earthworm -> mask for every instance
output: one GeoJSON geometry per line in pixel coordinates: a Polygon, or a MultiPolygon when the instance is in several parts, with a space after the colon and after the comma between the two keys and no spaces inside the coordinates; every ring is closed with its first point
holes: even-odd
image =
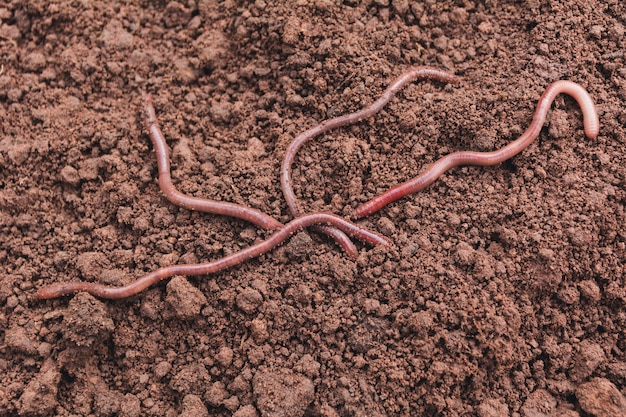
{"type": "Polygon", "coordinates": [[[518,154],[532,143],[538,136],[545,122],[548,111],[556,96],[562,93],[569,95],[576,100],[581,109],[583,116],[584,133],[590,139],[596,138],[599,132],[599,119],[592,99],[586,90],[576,83],[565,80],[559,80],[549,85],[539,100],[531,124],[519,138],[499,150],[488,152],[480,152],[462,151],[449,154],[439,159],[418,176],[408,181],[394,187],[361,205],[354,210],[353,217],[360,218],[372,214],[387,205],[403,197],[421,190],[431,184],[450,168],[462,165],[490,166],[498,164],[518,154]]]}
{"type": "Polygon", "coordinates": [[[158,125],[151,94],[144,94],[144,123],[156,152],[160,188],[168,200],[174,204],[187,209],[243,219],[267,230],[274,230],[282,228],[283,224],[268,215],[250,207],[237,204],[189,196],[178,191],[173,185],[170,174],[170,163],[166,141],[158,125]]]}
{"type": "Polygon", "coordinates": [[[176,275],[195,276],[215,273],[234,266],[267,252],[282,243],[297,231],[309,226],[319,224],[331,224],[348,234],[364,242],[375,246],[380,244],[385,245],[389,243],[387,239],[377,236],[336,215],[327,213],[314,213],[301,216],[288,223],[265,240],[242,250],[215,261],[202,264],[184,264],[165,267],[148,274],[125,286],[113,287],[91,282],[74,282],[56,283],[43,287],[35,294],[38,299],[51,299],[83,291],[100,298],[109,299],[116,299],[125,298],[137,294],[157,282],[176,275]]]}
{"type": "MultiPolygon", "coordinates": [[[[166,141],[158,125],[151,94],[144,94],[144,122],[156,152],[160,188],[168,200],[174,204],[184,208],[199,211],[238,218],[248,221],[265,229],[272,230],[280,229],[283,225],[272,217],[255,209],[237,204],[193,197],[180,193],[174,186],[171,180],[170,164],[166,141]]],[[[357,257],[356,245],[344,234],[335,237],[336,241],[350,257],[357,257]]]]}
{"type": "MultiPolygon", "coordinates": [[[[430,79],[450,83],[459,83],[459,77],[430,67],[414,67],[400,74],[378,99],[369,106],[359,111],[327,120],[297,136],[286,150],[281,169],[281,188],[292,216],[297,217],[301,212],[300,205],[292,189],[291,176],[291,168],[297,152],[304,144],[319,135],[332,129],[352,124],[372,116],[378,112],[389,102],[396,92],[407,84],[418,79],[430,79]]],[[[343,239],[343,232],[334,228],[325,226],[320,228],[336,240],[343,239]]]]}

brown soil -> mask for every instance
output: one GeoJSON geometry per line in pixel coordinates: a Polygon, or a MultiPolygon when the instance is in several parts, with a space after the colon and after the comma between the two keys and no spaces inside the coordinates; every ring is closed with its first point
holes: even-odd
{"type": "Polygon", "coordinates": [[[626,416],[626,210],[626,84],[625,49],[626,3],[620,0],[482,1],[335,0],[132,2],[9,0],[0,5],[0,278],[0,415],[239,416],[626,416]],[[309,211],[322,210],[346,215],[360,203],[417,173],[424,165],[456,149],[492,150],[514,140],[529,124],[538,98],[550,82],[567,78],[583,85],[597,102],[602,128],[596,141],[584,138],[580,110],[572,98],[557,97],[540,138],[520,155],[497,167],[453,169],[424,192],[400,200],[359,223],[392,238],[394,246],[373,249],[360,245],[358,260],[348,258],[326,237],[301,232],[286,245],[244,265],[213,276],[173,279],[125,301],[102,301],[85,294],[46,302],[34,299],[36,289],[56,281],[81,280],[121,285],[163,265],[214,260],[270,235],[242,221],[185,211],[167,202],[158,189],[154,153],[141,124],[141,91],[153,92],[158,118],[172,148],[174,182],[185,193],[251,205],[287,223],[290,218],[279,187],[279,166],[286,146],[298,133],[324,119],[354,111],[372,102],[397,75],[412,65],[430,65],[453,72],[464,80],[454,87],[427,81],[408,85],[376,118],[326,135],[303,149],[294,166],[295,190],[309,211]]]}

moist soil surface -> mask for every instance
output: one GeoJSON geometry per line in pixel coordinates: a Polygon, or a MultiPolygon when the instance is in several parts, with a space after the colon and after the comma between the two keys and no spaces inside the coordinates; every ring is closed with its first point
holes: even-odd
{"type": "Polygon", "coordinates": [[[348,0],[127,2],[11,0],[0,3],[0,415],[191,416],[621,416],[626,415],[626,212],[626,130],[625,3],[619,0],[477,1],[348,0]],[[594,141],[584,137],[580,107],[569,96],[557,96],[538,139],[520,154],[498,166],[453,168],[425,190],[393,203],[357,223],[390,239],[391,245],[375,248],[357,242],[358,257],[347,256],[332,240],[313,231],[298,233],[281,247],[213,276],[174,277],[125,300],[109,301],[81,293],[53,300],[36,300],[35,291],[47,284],[76,280],[121,286],[163,266],[214,261],[267,238],[272,233],[240,220],[185,210],[170,203],[159,190],[154,150],[142,123],[142,91],[153,94],[157,116],[171,150],[173,182],[179,190],[190,195],[249,205],[285,223],[292,219],[280,189],[279,170],[286,147],[301,132],[327,119],[358,110],[372,103],[399,74],[421,64],[459,75],[461,83],[451,85],[425,80],[410,83],[376,116],[318,137],[299,152],[293,166],[294,189],[306,212],[325,211],[348,217],[359,204],[412,177],[440,157],[457,150],[492,151],[512,142],[529,126],[539,97],[550,83],[563,78],[583,85],[596,102],[602,130],[594,141]]]}

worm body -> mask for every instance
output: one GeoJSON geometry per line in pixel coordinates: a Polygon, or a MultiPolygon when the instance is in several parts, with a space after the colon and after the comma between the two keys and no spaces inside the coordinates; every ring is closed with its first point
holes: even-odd
{"type": "Polygon", "coordinates": [[[531,124],[519,138],[498,150],[490,152],[477,152],[465,151],[452,153],[439,159],[415,178],[394,187],[356,208],[353,214],[353,218],[360,218],[371,214],[381,209],[392,202],[423,189],[432,183],[448,170],[454,167],[464,165],[490,166],[498,164],[516,155],[529,146],[538,136],[546,120],[547,113],[556,96],[562,93],[572,96],[578,103],[583,114],[583,122],[585,135],[591,139],[596,138],[599,132],[599,119],[592,99],[584,88],[572,81],[560,80],[549,85],[538,102],[531,124]]]}
{"type": "Polygon", "coordinates": [[[274,230],[281,228],[283,224],[270,216],[255,209],[237,204],[193,197],[179,192],[172,183],[170,172],[170,163],[166,141],[158,125],[151,95],[145,93],[144,100],[144,123],[156,152],[160,188],[168,200],[174,204],[187,209],[237,218],[247,221],[265,229],[274,230]]]}
{"type": "MultiPolygon", "coordinates": [[[[160,281],[175,275],[203,275],[215,273],[234,266],[265,253],[279,245],[297,231],[310,226],[318,226],[339,241],[347,252],[356,254],[356,249],[347,234],[371,245],[387,245],[389,241],[338,216],[326,213],[315,213],[300,215],[299,205],[291,188],[290,177],[291,166],[297,150],[304,144],[316,136],[333,128],[350,124],[371,116],[381,109],[403,85],[418,78],[428,78],[446,82],[458,82],[458,77],[428,68],[415,68],[401,75],[372,105],[358,112],[328,120],[298,136],[288,149],[281,169],[281,185],[291,211],[296,218],[286,225],[257,210],[244,206],[187,196],[177,191],[171,182],[169,157],[165,140],[157,124],[151,96],[146,94],[144,121],[156,151],[160,187],[170,201],[184,208],[240,218],[275,232],[267,239],[233,254],[209,263],[176,265],[159,269],[140,278],[128,285],[120,287],[112,287],[90,282],[69,282],[52,284],[39,289],[36,295],[39,299],[55,298],[82,291],[101,298],[116,299],[132,296],[160,281]]],[[[358,207],[353,214],[358,218],[376,212],[386,205],[409,194],[422,190],[451,168],[462,165],[488,166],[498,164],[514,156],[530,145],[539,135],[552,102],[557,95],[563,93],[570,95],[577,101],[582,110],[585,135],[591,139],[597,137],[599,130],[598,116],[593,101],[587,92],[579,84],[562,80],[551,84],[540,98],[531,124],[519,138],[501,149],[490,152],[456,152],[442,157],[417,177],[393,188],[358,207]]]]}
{"type": "Polygon", "coordinates": [[[117,299],[129,297],[142,291],[158,282],[176,275],[194,276],[199,275],[213,274],[242,263],[269,251],[282,243],[297,231],[309,226],[325,224],[334,226],[346,233],[366,243],[373,245],[387,245],[389,241],[373,233],[369,232],[338,216],[326,213],[314,213],[300,216],[272,234],[268,239],[225,257],[215,261],[203,264],[184,264],[161,268],[138,279],[132,283],[121,287],[112,287],[90,282],[69,282],[52,284],[39,289],[36,295],[38,299],[50,299],[72,294],[78,292],[87,292],[97,297],[107,299],[117,299]]]}
{"type": "MultiPolygon", "coordinates": [[[[333,129],[355,123],[370,117],[380,111],[403,86],[418,79],[430,79],[448,83],[459,83],[459,78],[454,75],[430,67],[416,67],[410,69],[399,76],[373,104],[359,111],[327,120],[297,136],[286,150],[281,169],[281,188],[292,216],[297,217],[302,213],[298,200],[293,191],[291,179],[291,168],[298,150],[305,144],[321,134],[333,129]]],[[[329,227],[324,227],[322,231],[330,235],[336,240],[345,239],[342,231],[329,227]]]]}
{"type": "MultiPolygon", "coordinates": [[[[233,217],[245,220],[265,229],[274,230],[281,228],[282,224],[270,216],[255,209],[237,204],[189,196],[181,193],[175,188],[171,180],[169,156],[165,139],[158,125],[151,95],[144,94],[144,123],[155,149],[159,176],[159,185],[166,198],[174,204],[187,209],[233,217]]],[[[357,249],[353,242],[342,232],[336,229],[331,229],[330,234],[350,257],[357,257],[357,249]]]]}

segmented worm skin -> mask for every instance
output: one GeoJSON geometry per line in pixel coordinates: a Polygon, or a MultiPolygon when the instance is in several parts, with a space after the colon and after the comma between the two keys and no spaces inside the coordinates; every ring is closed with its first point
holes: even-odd
{"type": "Polygon", "coordinates": [[[584,131],[586,136],[590,139],[596,138],[599,132],[599,119],[592,99],[585,89],[576,83],[564,80],[560,80],[549,85],[539,100],[532,122],[525,132],[517,139],[499,150],[488,152],[476,152],[466,151],[456,152],[445,156],[435,162],[418,176],[406,182],[394,187],[356,208],[353,214],[353,218],[361,218],[376,212],[392,202],[423,189],[432,183],[448,170],[454,167],[464,165],[490,166],[498,164],[518,154],[532,143],[538,136],[546,120],[547,113],[556,96],[562,93],[569,95],[575,99],[582,110],[584,131]]]}
{"type": "Polygon", "coordinates": [[[278,221],[264,213],[252,208],[232,203],[218,201],[194,197],[186,195],[176,190],[171,180],[169,155],[165,139],[158,125],[153,104],[151,94],[144,94],[144,122],[156,152],[160,188],[168,200],[174,204],[187,209],[237,218],[245,220],[267,230],[274,230],[279,229],[284,226],[278,221]]]}
{"type": "Polygon", "coordinates": [[[105,299],[117,299],[129,297],[142,291],[156,283],[172,276],[181,275],[189,276],[213,274],[242,263],[269,251],[282,243],[297,231],[309,226],[323,224],[329,224],[358,239],[373,246],[390,244],[388,240],[363,229],[352,223],[336,215],[327,213],[313,213],[299,217],[272,234],[268,239],[230,255],[215,261],[203,264],[184,264],[161,268],[140,278],[128,285],[119,287],[114,287],[88,282],[69,282],[52,284],[39,289],[36,295],[38,299],[50,299],[72,294],[78,292],[87,292],[94,296],[105,299]]]}
{"type": "MultiPolygon", "coordinates": [[[[380,111],[403,86],[418,79],[430,79],[448,83],[459,83],[459,78],[451,74],[429,67],[414,67],[401,74],[384,92],[376,101],[366,108],[356,112],[327,120],[297,136],[289,146],[286,151],[281,168],[281,188],[292,216],[297,217],[302,213],[299,202],[293,191],[291,180],[291,169],[295,156],[300,148],[315,137],[332,129],[352,124],[370,117],[380,111]]],[[[323,232],[329,235],[341,245],[348,238],[341,231],[331,227],[323,226],[318,228],[323,232]]]]}

